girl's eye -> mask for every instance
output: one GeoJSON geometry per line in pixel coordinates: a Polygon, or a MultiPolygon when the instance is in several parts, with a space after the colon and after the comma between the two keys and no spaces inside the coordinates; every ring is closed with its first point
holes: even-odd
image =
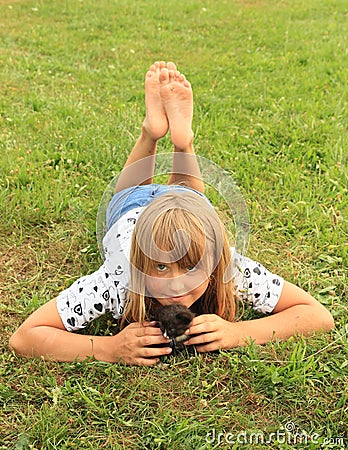
{"type": "Polygon", "coordinates": [[[187,265],[186,270],[189,272],[191,272],[197,269],[196,268],[195,266],[190,266],[192,265],[188,266],[187,265]]]}
{"type": "Polygon", "coordinates": [[[157,270],[160,272],[162,272],[166,270],[167,268],[168,267],[164,264],[158,264],[157,266],[157,270]]]}

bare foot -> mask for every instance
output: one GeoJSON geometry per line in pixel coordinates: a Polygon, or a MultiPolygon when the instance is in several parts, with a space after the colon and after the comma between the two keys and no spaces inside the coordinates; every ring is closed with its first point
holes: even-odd
{"type": "Polygon", "coordinates": [[[160,94],[165,112],[168,120],[172,143],[178,149],[185,149],[192,143],[193,137],[192,125],[193,107],[193,95],[190,82],[186,80],[185,76],[178,71],[173,63],[168,63],[167,67],[163,67],[160,72],[159,78],[160,84],[160,94]]]}
{"type": "Polygon", "coordinates": [[[166,67],[166,63],[162,61],[160,62],[156,61],[150,68],[145,77],[145,96],[146,116],[143,125],[146,131],[153,140],[158,140],[166,134],[168,130],[168,122],[162,102],[160,94],[160,84],[159,77],[161,70],[166,67]]]}

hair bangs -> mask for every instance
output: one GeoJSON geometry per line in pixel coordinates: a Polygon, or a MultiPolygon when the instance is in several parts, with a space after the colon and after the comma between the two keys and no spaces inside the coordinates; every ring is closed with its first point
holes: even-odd
{"type": "Polygon", "coordinates": [[[164,262],[175,262],[184,267],[191,266],[196,266],[201,261],[203,256],[206,252],[206,235],[203,227],[200,221],[193,214],[186,210],[181,208],[172,208],[159,215],[156,219],[152,229],[153,243],[153,252],[151,256],[157,261],[164,262]]]}

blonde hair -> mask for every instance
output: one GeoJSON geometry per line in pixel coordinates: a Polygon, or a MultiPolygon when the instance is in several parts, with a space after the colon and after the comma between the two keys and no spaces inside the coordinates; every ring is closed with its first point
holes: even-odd
{"type": "Polygon", "coordinates": [[[139,217],[133,232],[130,253],[130,284],[127,303],[121,325],[134,321],[139,322],[150,319],[149,312],[156,301],[147,295],[146,286],[146,275],[150,273],[157,261],[166,262],[176,262],[180,267],[197,266],[205,271],[210,283],[202,297],[200,313],[205,314],[209,313],[216,314],[229,321],[233,321],[236,315],[237,301],[231,274],[232,269],[230,249],[225,229],[215,210],[205,197],[199,195],[193,191],[182,192],[173,190],[162,195],[149,204],[139,217]]]}

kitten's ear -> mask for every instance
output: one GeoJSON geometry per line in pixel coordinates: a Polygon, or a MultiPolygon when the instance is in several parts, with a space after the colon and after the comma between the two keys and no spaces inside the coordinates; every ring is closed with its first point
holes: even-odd
{"type": "Polygon", "coordinates": [[[184,313],[179,313],[176,315],[176,319],[180,321],[181,323],[189,325],[192,319],[186,314],[184,313]]]}

